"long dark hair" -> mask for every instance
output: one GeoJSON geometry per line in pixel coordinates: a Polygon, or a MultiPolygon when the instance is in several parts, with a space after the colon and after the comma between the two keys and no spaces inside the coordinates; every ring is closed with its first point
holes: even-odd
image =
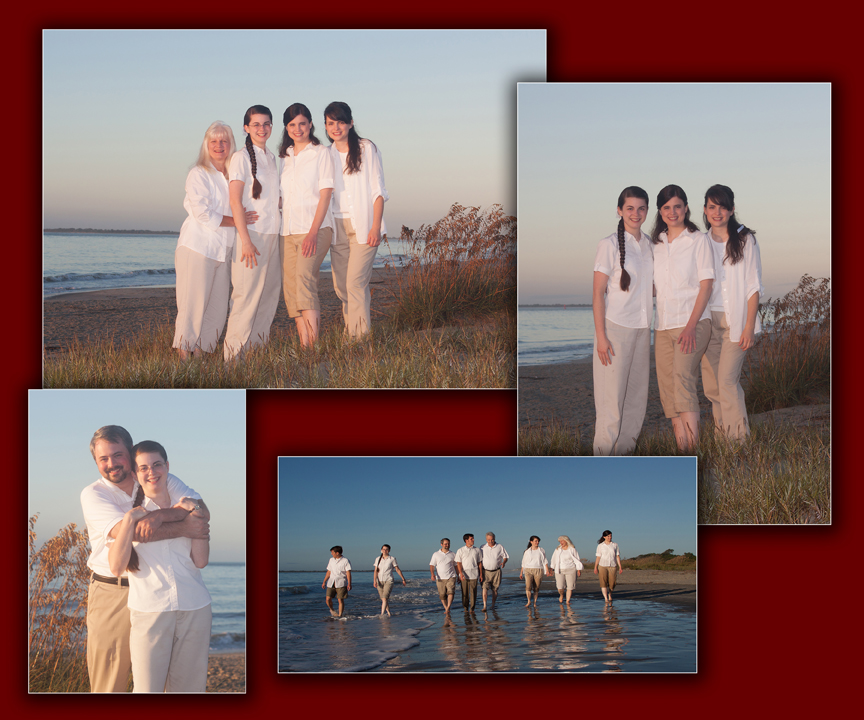
{"type": "MultiPolygon", "coordinates": [[[[617,230],[621,272],[620,287],[621,291],[629,291],[630,281],[630,274],[624,269],[625,259],[625,228],[623,217],[620,217],[617,230]]],[[[645,190],[637,186],[629,186],[623,190],[619,196],[617,206],[619,209],[623,209],[624,201],[628,198],[637,198],[645,201],[646,205],[650,205],[649,197],[645,190]]],[[[637,242],[640,238],[636,238],[637,242]]]]}
{"type": "MultiPolygon", "coordinates": [[[[259,199],[261,194],[262,188],[260,181],[257,178],[257,162],[251,137],[247,132],[245,142],[246,149],[250,157],[251,169],[253,180],[252,195],[254,199],[259,199]]],[[[253,105],[245,112],[243,123],[244,127],[249,125],[252,115],[257,114],[267,115],[272,125],[272,113],[266,106],[260,105],[253,105]]]]}
{"type": "MultiPolygon", "coordinates": [[[[360,142],[361,138],[353,126],[349,129],[347,141],[348,143],[347,174],[353,174],[359,171],[362,163],[361,148],[360,142]]],[[[353,119],[350,107],[345,102],[333,101],[324,110],[325,123],[328,118],[337,122],[353,123],[353,119]]],[[[328,133],[328,139],[332,140],[328,133]]]]}
{"type": "MultiPolygon", "coordinates": [[[[377,560],[376,560],[375,564],[375,568],[378,569],[381,560],[384,556],[383,551],[377,560]]],[[[381,548],[386,547],[388,550],[388,555],[391,548],[391,546],[387,544],[383,544],[381,548]]]]}
{"type": "MultiPolygon", "coordinates": [[[[744,249],[748,233],[755,237],[755,231],[739,223],[734,211],[734,193],[727,185],[715,184],[706,191],[704,204],[706,207],[709,200],[732,212],[727,224],[728,238],[724,260],[728,259],[732,266],[743,259],[744,249]]],[[[711,227],[703,208],[703,219],[706,229],[710,232],[711,227]]]]}
{"type": "Polygon", "coordinates": [[[679,198],[684,202],[687,207],[684,222],[685,227],[691,232],[698,231],[698,227],[690,220],[690,211],[686,194],[681,187],[674,185],[667,185],[658,193],[657,200],[657,213],[651,235],[651,240],[654,245],[660,243],[660,234],[668,231],[668,226],[661,216],[660,209],[673,198],[679,198]]]}
{"type": "Polygon", "coordinates": [[[604,542],[604,538],[607,536],[611,536],[612,532],[609,530],[604,530],[597,544],[603,544],[604,542]]]}
{"type": "Polygon", "coordinates": [[[526,549],[530,549],[531,547],[531,542],[536,538],[539,544],[540,539],[537,535],[533,535],[529,537],[529,542],[526,549]]]}
{"type": "Polygon", "coordinates": [[[307,106],[301,103],[294,103],[287,108],[283,114],[283,131],[282,138],[279,150],[279,157],[285,157],[287,153],[287,149],[294,146],[294,141],[287,131],[287,125],[296,117],[300,115],[306,118],[310,123],[310,132],[309,136],[311,144],[316,145],[320,145],[320,141],[314,134],[314,125],[311,114],[307,106]]]}

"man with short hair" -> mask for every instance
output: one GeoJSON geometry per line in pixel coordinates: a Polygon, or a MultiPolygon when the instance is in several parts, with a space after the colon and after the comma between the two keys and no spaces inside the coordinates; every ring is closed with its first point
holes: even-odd
{"type": "Polygon", "coordinates": [[[485,611],[487,604],[487,589],[492,588],[492,606],[496,602],[504,567],[509,557],[504,547],[495,541],[495,534],[491,531],[486,534],[487,543],[482,546],[482,565],[484,577],[482,584],[482,594],[485,611]]]}
{"type": "Polygon", "coordinates": [[[473,610],[476,602],[478,578],[481,585],[483,581],[482,551],[474,546],[474,534],[466,533],[463,537],[465,545],[456,552],[455,559],[461,586],[462,603],[465,610],[473,610]]]}
{"type": "MultiPolygon", "coordinates": [[[[116,536],[119,523],[131,508],[140,488],[134,472],[131,435],[121,426],[109,425],[96,430],[90,442],[90,449],[101,478],[81,491],[81,502],[92,551],[86,563],[91,571],[87,610],[87,658],[91,692],[125,692],[131,667],[129,641],[131,625],[128,605],[128,579],[125,572],[119,578],[112,575],[108,558],[109,546],[116,536]]],[[[209,522],[180,508],[169,508],[151,512],[137,523],[135,541],[148,542],[177,537],[209,538],[209,522]]],[[[168,486],[171,493],[200,500],[200,495],[169,473],[168,486]]]]}
{"type": "Polygon", "coordinates": [[[457,573],[455,563],[455,554],[449,551],[450,543],[449,538],[441,538],[441,550],[435,552],[430,559],[430,572],[432,580],[436,582],[440,599],[447,615],[449,613],[454,598],[457,573]],[[439,577],[436,581],[436,570],[439,577]]]}
{"type": "Polygon", "coordinates": [[[344,611],[344,600],[351,588],[351,565],[349,560],[342,555],[343,547],[338,545],[330,549],[332,557],[328,564],[322,588],[326,587],[326,594],[325,601],[330,611],[331,616],[342,618],[344,611]],[[339,610],[337,614],[333,608],[332,601],[333,596],[337,598],[339,610]]]}

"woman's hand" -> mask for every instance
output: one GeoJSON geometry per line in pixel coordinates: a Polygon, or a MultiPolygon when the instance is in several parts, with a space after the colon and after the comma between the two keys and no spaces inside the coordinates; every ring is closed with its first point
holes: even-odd
{"type": "Polygon", "coordinates": [[[577,577],[581,577],[581,571],[579,570],[577,570],[577,577]]]}
{"type": "Polygon", "coordinates": [[[315,256],[317,249],[317,232],[314,233],[310,232],[305,237],[301,245],[301,255],[308,258],[315,256]]]}
{"type": "Polygon", "coordinates": [[[380,245],[381,241],[381,235],[380,226],[377,227],[373,226],[369,233],[367,237],[367,244],[371,247],[376,247],[380,245]]]}
{"type": "Polygon", "coordinates": [[[752,347],[755,343],[755,337],[754,328],[745,328],[742,332],[739,342],[739,347],[745,351],[752,347]]]}
{"type": "Polygon", "coordinates": [[[241,242],[241,253],[240,257],[241,261],[245,263],[246,267],[250,269],[258,265],[256,255],[260,255],[260,253],[251,241],[245,242],[241,242]]]}
{"type": "Polygon", "coordinates": [[[197,501],[188,497],[184,497],[179,500],[174,507],[178,507],[190,512],[196,511],[198,505],[197,501]]]}
{"type": "Polygon", "coordinates": [[[685,326],[678,338],[677,342],[680,346],[681,352],[685,354],[691,354],[696,348],[696,328],[694,327],[685,326]]]}
{"type": "Polygon", "coordinates": [[[611,364],[611,356],[614,356],[614,352],[612,346],[607,337],[604,334],[602,337],[598,336],[597,341],[597,353],[602,365],[605,366],[611,364]]]}
{"type": "Polygon", "coordinates": [[[593,569],[594,574],[598,574],[599,576],[599,572],[597,564],[595,564],[594,571],[593,569]]]}
{"type": "Polygon", "coordinates": [[[139,506],[133,508],[126,513],[125,516],[128,521],[135,523],[149,513],[143,506],[139,506]]]}
{"type": "Polygon", "coordinates": [[[245,211],[245,217],[247,226],[255,223],[259,217],[257,211],[245,211]]]}

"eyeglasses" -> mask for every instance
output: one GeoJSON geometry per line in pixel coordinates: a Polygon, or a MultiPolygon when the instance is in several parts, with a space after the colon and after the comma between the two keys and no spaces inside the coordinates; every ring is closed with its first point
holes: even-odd
{"type": "Polygon", "coordinates": [[[265,129],[270,129],[274,126],[269,122],[262,124],[258,123],[254,123],[248,126],[257,131],[262,127],[265,129]]]}

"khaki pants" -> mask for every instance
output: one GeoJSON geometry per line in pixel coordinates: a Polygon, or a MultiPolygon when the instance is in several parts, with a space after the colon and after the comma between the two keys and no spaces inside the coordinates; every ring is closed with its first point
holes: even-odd
{"type": "Polygon", "coordinates": [[[91,691],[100,693],[125,692],[131,668],[131,661],[129,641],[130,635],[130,616],[127,604],[129,588],[91,580],[88,591],[87,622],[87,660],[91,691]]]}
{"type": "Polygon", "coordinates": [[[704,394],[712,403],[712,410],[715,423],[730,439],[743,440],[749,433],[749,424],[745,404],[744,392],[740,382],[740,378],[746,351],[729,339],[729,327],[724,311],[712,311],[712,328],[711,337],[701,363],[704,394]]]}
{"type": "Polygon", "coordinates": [[[596,415],[594,442],[594,455],[623,455],[633,451],[644,421],[647,406],[650,359],[650,328],[627,328],[606,320],[606,334],[612,346],[614,354],[609,365],[603,366],[596,351],[596,335],[594,343],[593,366],[594,396],[596,415]]]}
{"type": "Polygon", "coordinates": [[[543,569],[525,568],[523,571],[526,591],[539,592],[543,576],[543,569]]]}
{"type": "Polygon", "coordinates": [[[598,569],[599,581],[601,588],[608,587],[610,591],[615,587],[617,575],[617,566],[606,567],[600,565],[598,569]]]}
{"type": "Polygon", "coordinates": [[[279,241],[282,270],[282,280],[283,292],[289,317],[296,318],[301,316],[301,310],[320,310],[318,287],[320,267],[331,246],[333,235],[332,228],[321,228],[317,235],[316,254],[311,257],[303,257],[301,247],[306,234],[281,236],[279,241]]]}
{"type": "Polygon", "coordinates": [[[132,628],[130,639],[135,693],[190,692],[205,692],[208,666],[212,616],[211,605],[192,611],[146,612],[130,610],[132,628]]]}
{"type": "Polygon", "coordinates": [[[343,316],[348,334],[352,337],[359,337],[368,332],[371,326],[371,293],[369,288],[374,260],[378,249],[367,244],[358,243],[352,221],[348,218],[335,218],[336,232],[335,238],[330,250],[334,289],[343,306],[343,316]]]}
{"type": "Polygon", "coordinates": [[[462,599],[462,603],[464,607],[473,609],[476,604],[478,578],[471,579],[466,576],[464,580],[460,580],[462,599]]]}
{"type": "Polygon", "coordinates": [[[442,600],[446,599],[447,595],[455,595],[455,585],[456,577],[453,578],[436,580],[437,587],[439,596],[442,600]]]}
{"type": "Polygon", "coordinates": [[[677,328],[655,332],[655,350],[656,368],[660,397],[666,418],[675,418],[685,412],[699,412],[699,405],[696,387],[699,366],[708,344],[711,332],[711,321],[706,318],[698,322],[696,329],[696,349],[691,353],[683,354],[677,341],[684,328],[677,328]]]}
{"type": "Polygon", "coordinates": [[[231,278],[233,289],[229,305],[229,313],[224,345],[224,356],[226,361],[254,346],[268,342],[270,329],[277,308],[281,283],[281,264],[279,260],[278,234],[261,234],[249,229],[250,238],[260,254],[256,258],[259,265],[249,268],[240,260],[241,246],[239,235],[236,240],[232,259],[231,278]]]}
{"type": "Polygon", "coordinates": [[[185,246],[178,246],[175,252],[177,315],[175,335],[172,347],[192,351],[199,349],[209,353],[215,350],[225,325],[228,311],[230,276],[230,265],[227,260],[223,262],[207,257],[185,246]]]}

